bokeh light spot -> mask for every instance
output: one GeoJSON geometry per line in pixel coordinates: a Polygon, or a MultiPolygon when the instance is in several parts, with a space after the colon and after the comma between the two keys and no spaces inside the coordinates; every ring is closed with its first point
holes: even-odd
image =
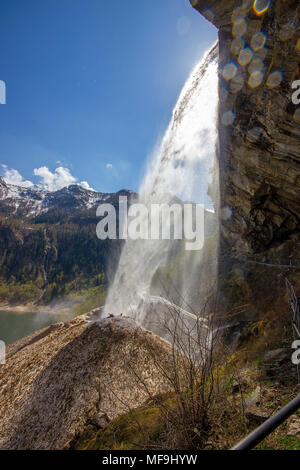
{"type": "Polygon", "coordinates": [[[279,32],[279,37],[281,41],[286,41],[292,38],[296,31],[296,26],[294,22],[292,21],[290,21],[284,25],[279,32]]]}
{"type": "Polygon", "coordinates": [[[229,93],[227,89],[223,87],[221,87],[220,90],[220,100],[221,102],[225,102],[227,100],[229,93]]]}
{"type": "Polygon", "coordinates": [[[253,74],[251,73],[258,71],[262,71],[264,68],[264,63],[262,59],[260,58],[253,58],[253,59],[250,64],[248,68],[248,69],[249,74],[253,74]]]}
{"type": "MultiPolygon", "coordinates": [[[[215,15],[212,9],[210,8],[208,9],[206,9],[203,13],[203,15],[207,20],[212,22],[214,18],[215,15]]],[[[197,0],[196,5],[198,2],[197,0]]]]}
{"type": "Polygon", "coordinates": [[[278,86],[279,86],[283,79],[283,75],[282,71],[278,70],[273,72],[269,75],[269,76],[267,80],[267,86],[270,88],[274,88],[278,86]]]}
{"type": "Polygon", "coordinates": [[[240,51],[238,59],[238,63],[242,66],[248,65],[252,59],[253,55],[253,51],[248,46],[240,51]]]}
{"type": "Polygon", "coordinates": [[[242,90],[243,86],[244,86],[245,80],[243,76],[239,74],[233,78],[233,79],[230,84],[230,88],[233,93],[237,93],[242,90]]]}
{"type": "Polygon", "coordinates": [[[237,65],[233,62],[228,63],[223,69],[222,75],[225,80],[231,80],[236,74],[238,69],[237,65]]]}
{"type": "Polygon", "coordinates": [[[261,71],[256,71],[252,73],[251,74],[249,78],[248,83],[248,84],[250,88],[256,88],[262,84],[264,77],[264,73],[261,71]]]}
{"type": "Polygon", "coordinates": [[[297,108],[293,116],[293,118],[296,123],[300,123],[300,108],[297,108]]]}
{"type": "Polygon", "coordinates": [[[270,0],[255,0],[254,3],[253,8],[255,13],[259,16],[263,14],[267,11],[270,6],[271,2],[270,0]]]}
{"type": "Polygon", "coordinates": [[[234,39],[231,44],[231,53],[234,55],[239,55],[240,51],[245,47],[245,42],[244,38],[240,37],[238,37],[234,39]]]}
{"type": "Polygon", "coordinates": [[[254,56],[256,57],[254,58],[262,58],[260,59],[265,60],[266,57],[268,53],[268,49],[264,47],[260,49],[261,50],[256,51],[254,56]]]}
{"type": "Polygon", "coordinates": [[[231,110],[226,112],[225,112],[222,117],[222,123],[224,126],[228,126],[232,125],[236,117],[235,112],[231,110]]]}
{"type": "Polygon", "coordinates": [[[226,206],[221,209],[221,216],[222,220],[227,221],[225,220],[229,220],[232,217],[233,211],[230,207],[226,206]]]}
{"type": "Polygon", "coordinates": [[[243,19],[245,19],[247,12],[242,6],[238,6],[240,7],[236,7],[233,11],[231,19],[234,24],[237,23],[243,19]]]}
{"type": "Polygon", "coordinates": [[[245,19],[241,19],[235,23],[234,24],[232,30],[232,35],[235,37],[240,37],[244,35],[247,31],[247,23],[245,19]]]}
{"type": "Polygon", "coordinates": [[[264,47],[267,37],[265,33],[261,32],[257,32],[252,36],[250,46],[251,44],[251,47],[255,52],[259,50],[264,47]]]}

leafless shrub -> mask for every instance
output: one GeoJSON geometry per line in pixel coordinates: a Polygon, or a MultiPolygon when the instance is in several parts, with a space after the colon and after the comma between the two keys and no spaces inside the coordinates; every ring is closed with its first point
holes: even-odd
{"type": "MultiPolygon", "coordinates": [[[[173,449],[200,449],[207,448],[209,438],[214,430],[222,427],[229,416],[239,413],[242,417],[244,406],[241,381],[238,370],[231,366],[230,378],[225,370],[226,358],[230,353],[225,346],[222,337],[222,319],[216,317],[217,303],[216,295],[212,295],[200,313],[190,312],[190,317],[186,312],[170,302],[167,303],[168,308],[161,317],[160,330],[164,332],[163,337],[168,339],[169,347],[169,354],[164,357],[157,354],[157,349],[149,337],[141,343],[135,344],[125,359],[124,367],[134,387],[143,387],[148,397],[144,405],[158,408],[161,416],[159,434],[159,439],[151,439],[148,434],[145,444],[148,448],[173,449]],[[148,363],[157,370],[164,381],[168,394],[154,395],[145,380],[138,371],[134,358],[136,348],[145,348],[148,363]],[[233,381],[238,390],[233,403],[232,399],[231,388],[233,381]]],[[[128,407],[132,418],[143,434],[143,424],[133,410],[128,407]]],[[[230,432],[235,433],[233,427],[230,432]]]]}

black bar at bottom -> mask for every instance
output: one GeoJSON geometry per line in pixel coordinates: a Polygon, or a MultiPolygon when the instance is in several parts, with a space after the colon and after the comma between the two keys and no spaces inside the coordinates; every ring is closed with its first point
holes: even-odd
{"type": "Polygon", "coordinates": [[[231,450],[249,450],[253,448],[288,418],[300,408],[300,393],[295,399],[290,402],[274,415],[266,421],[249,435],[232,448],[231,450]]]}

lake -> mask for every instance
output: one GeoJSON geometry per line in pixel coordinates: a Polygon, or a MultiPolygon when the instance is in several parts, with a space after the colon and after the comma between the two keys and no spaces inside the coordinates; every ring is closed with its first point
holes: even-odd
{"type": "Polygon", "coordinates": [[[15,341],[49,325],[56,322],[60,321],[59,316],[53,313],[45,312],[41,312],[25,313],[13,311],[6,311],[0,310],[0,340],[4,341],[7,345],[15,341]]]}

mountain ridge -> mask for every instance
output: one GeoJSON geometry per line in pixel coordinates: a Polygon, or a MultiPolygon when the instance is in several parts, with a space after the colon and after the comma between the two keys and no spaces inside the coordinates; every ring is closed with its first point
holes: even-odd
{"type": "Polygon", "coordinates": [[[115,203],[118,196],[123,195],[127,196],[131,198],[137,197],[137,193],[133,191],[124,189],[114,193],[98,192],[84,188],[78,184],[72,184],[55,191],[50,191],[36,187],[25,187],[9,184],[0,176],[0,214],[20,217],[33,218],[42,214],[64,208],[72,208],[75,210],[83,210],[96,209],[97,205],[104,202],[109,203],[115,203]]]}

